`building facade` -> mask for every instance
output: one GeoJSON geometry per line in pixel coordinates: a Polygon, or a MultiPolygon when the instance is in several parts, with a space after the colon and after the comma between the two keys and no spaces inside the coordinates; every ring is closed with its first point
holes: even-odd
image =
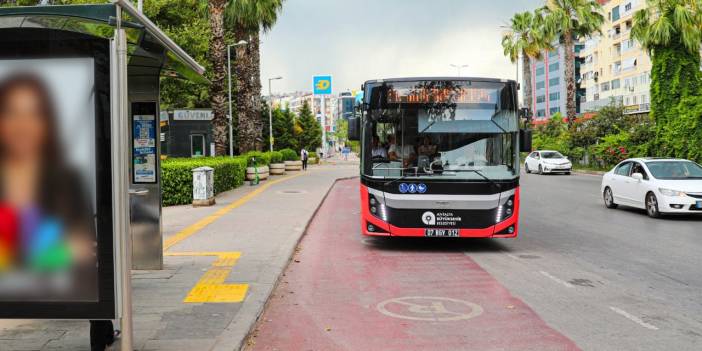
{"type": "Polygon", "coordinates": [[[586,90],[585,96],[581,98],[581,105],[584,112],[593,111],[612,102],[624,104],[625,113],[648,113],[650,109],[650,82],[651,60],[648,54],[637,41],[631,37],[634,13],[646,6],[645,0],[612,0],[604,3],[603,8],[605,22],[601,30],[602,34],[593,37],[585,42],[585,47],[580,53],[583,63],[580,79],[586,90]]]}
{"type": "Polygon", "coordinates": [[[338,113],[339,117],[347,120],[354,115],[354,108],[356,99],[353,93],[349,92],[343,92],[339,94],[338,101],[338,108],[339,106],[338,113]]]}
{"type": "MultiPolygon", "coordinates": [[[[532,100],[534,104],[533,115],[536,122],[547,120],[553,115],[560,112],[564,117],[566,113],[565,55],[565,48],[559,44],[554,49],[543,53],[541,59],[531,61],[532,91],[532,100]]],[[[578,54],[584,46],[580,43],[575,43],[575,77],[579,77],[582,60],[578,54]]],[[[576,79],[576,112],[580,113],[580,96],[586,94],[584,90],[576,79]]]]}

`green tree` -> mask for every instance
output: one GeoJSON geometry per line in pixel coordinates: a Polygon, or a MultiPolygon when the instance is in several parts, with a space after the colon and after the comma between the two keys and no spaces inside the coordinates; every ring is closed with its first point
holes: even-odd
{"type": "Polygon", "coordinates": [[[297,150],[299,146],[295,132],[296,115],[288,109],[283,109],[277,108],[273,110],[273,119],[274,147],[276,150],[280,150],[288,148],[290,149],[297,150]]]}
{"type": "Polygon", "coordinates": [[[601,6],[594,0],[547,0],[546,5],[542,10],[545,14],[545,25],[546,33],[558,39],[565,52],[566,111],[568,121],[570,125],[575,121],[576,113],[575,57],[574,46],[575,41],[589,37],[594,33],[599,33],[604,20],[601,10],[601,6]]]}
{"type": "Polygon", "coordinates": [[[228,154],[229,145],[228,140],[228,124],[227,97],[225,86],[227,73],[226,66],[226,47],[224,20],[224,12],[228,2],[227,0],[208,0],[207,4],[208,9],[211,34],[209,42],[209,57],[212,71],[210,79],[210,101],[213,114],[213,120],[212,120],[216,154],[219,155],[224,155],[228,154]]]}
{"type": "Polygon", "coordinates": [[[510,20],[509,30],[503,34],[502,41],[502,46],[504,51],[504,55],[508,57],[512,63],[517,63],[521,54],[522,65],[524,100],[525,105],[532,111],[534,111],[531,89],[531,59],[539,59],[543,50],[551,49],[551,43],[544,30],[543,16],[539,12],[535,13],[529,12],[522,12],[514,15],[510,20]]]}
{"type": "Polygon", "coordinates": [[[654,147],[660,156],[689,157],[700,161],[700,147],[702,140],[698,131],[702,125],[702,116],[694,113],[702,103],[702,75],[700,71],[700,44],[702,40],[702,3],[698,0],[647,0],[647,7],[635,14],[632,35],[652,55],[651,86],[651,116],[656,124],[654,147]]]}
{"type": "Polygon", "coordinates": [[[283,0],[231,0],[226,10],[227,26],[233,29],[235,40],[247,40],[248,45],[237,47],[236,52],[235,70],[237,77],[237,95],[236,100],[239,119],[239,128],[240,152],[246,152],[262,148],[261,122],[259,117],[261,109],[260,50],[260,33],[269,31],[275,23],[282,8],[283,0]]]}
{"type": "Polygon", "coordinates": [[[310,151],[312,151],[321,146],[322,129],[320,124],[315,117],[310,107],[306,101],[302,107],[299,114],[299,122],[302,132],[299,136],[299,146],[305,148],[310,151]]]}

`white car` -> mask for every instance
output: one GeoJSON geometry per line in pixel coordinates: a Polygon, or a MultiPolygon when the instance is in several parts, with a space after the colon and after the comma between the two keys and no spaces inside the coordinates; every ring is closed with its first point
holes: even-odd
{"type": "Polygon", "coordinates": [[[529,154],[526,158],[524,166],[526,173],[536,172],[540,174],[549,173],[560,173],[571,174],[572,164],[567,158],[557,151],[547,150],[542,150],[540,151],[535,151],[529,154]]]}
{"type": "Polygon", "coordinates": [[[635,158],[624,160],[603,176],[601,189],[606,207],[615,208],[619,205],[625,205],[645,209],[649,216],[656,218],[664,214],[676,214],[693,213],[702,214],[702,166],[692,161],[680,159],[646,158],[635,158]]]}

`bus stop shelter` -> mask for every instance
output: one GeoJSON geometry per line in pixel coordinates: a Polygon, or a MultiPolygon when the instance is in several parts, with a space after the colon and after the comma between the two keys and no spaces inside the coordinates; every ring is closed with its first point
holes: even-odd
{"type": "Polygon", "coordinates": [[[139,269],[161,269],[163,262],[161,224],[159,113],[160,78],[166,76],[206,83],[203,67],[199,64],[127,0],[113,0],[112,4],[92,5],[45,6],[0,8],[0,73],[29,65],[58,67],[55,62],[80,59],[89,62],[91,101],[95,117],[90,123],[95,128],[82,128],[86,125],[72,126],[73,130],[89,129],[94,135],[94,175],[95,211],[98,281],[95,299],[48,299],[4,300],[0,295],[0,318],[45,319],[117,319],[121,322],[123,350],[132,349],[130,271],[132,267],[139,269]]]}

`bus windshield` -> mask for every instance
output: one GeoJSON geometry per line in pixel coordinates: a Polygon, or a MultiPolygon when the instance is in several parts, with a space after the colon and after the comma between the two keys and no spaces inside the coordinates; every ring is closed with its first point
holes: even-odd
{"type": "Polygon", "coordinates": [[[514,179],[518,174],[518,163],[516,159],[518,132],[517,114],[513,93],[508,84],[499,82],[443,81],[427,81],[409,82],[383,82],[367,88],[367,108],[364,129],[364,174],[373,177],[395,179],[399,177],[426,178],[443,178],[473,180],[514,179]]]}

